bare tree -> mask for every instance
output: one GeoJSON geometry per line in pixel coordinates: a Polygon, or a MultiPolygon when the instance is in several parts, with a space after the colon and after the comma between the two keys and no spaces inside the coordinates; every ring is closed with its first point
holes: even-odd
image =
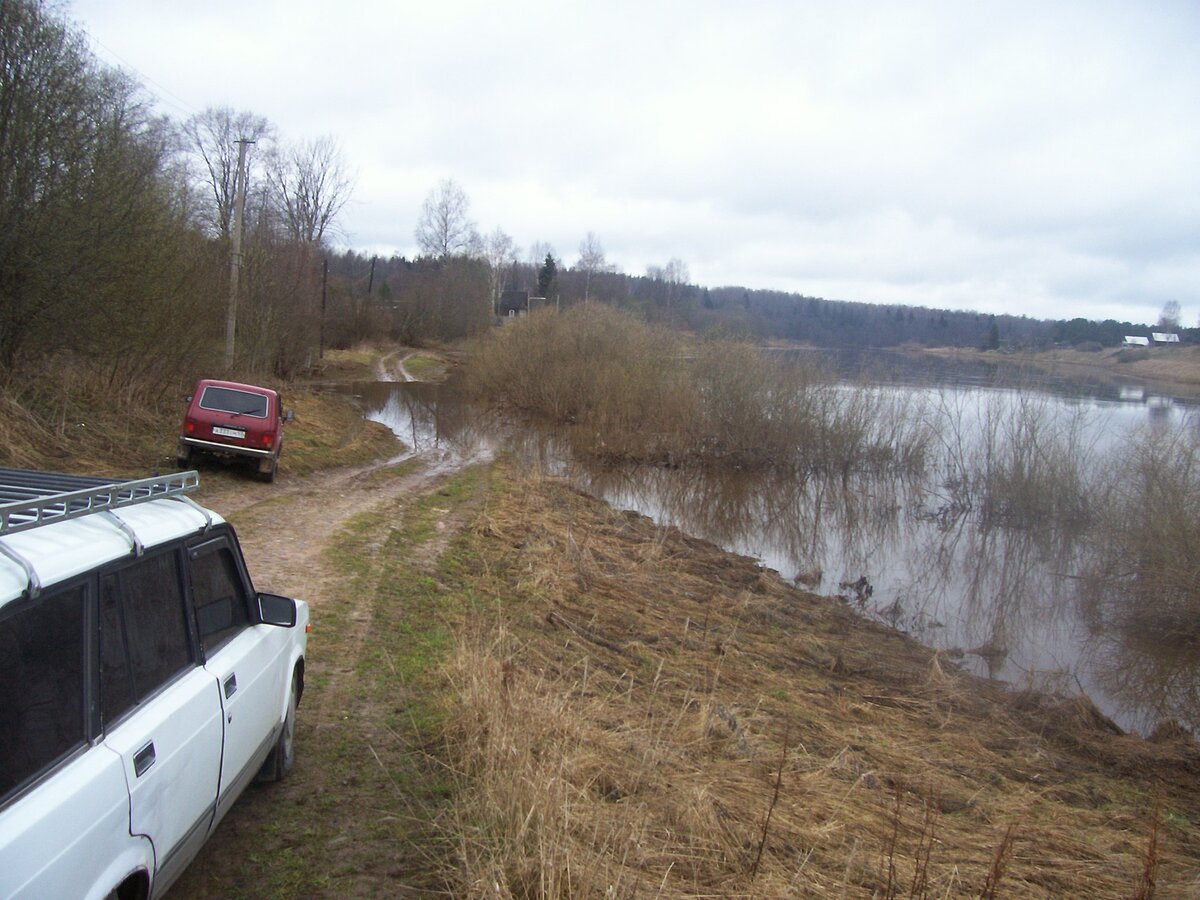
{"type": "Polygon", "coordinates": [[[278,215],[289,238],[299,243],[320,244],[326,232],[332,228],[338,214],[349,199],[353,185],[337,141],[329,135],[298,144],[273,154],[268,168],[278,215]]]}
{"type": "Polygon", "coordinates": [[[498,301],[503,287],[504,274],[516,260],[515,244],[512,238],[498,226],[486,239],[484,251],[485,258],[489,267],[493,308],[498,301]]]}
{"type": "MultiPolygon", "coordinates": [[[[237,143],[241,140],[264,144],[274,136],[274,130],[266,118],[247,111],[235,111],[228,107],[209,107],[189,118],[181,127],[184,150],[196,163],[193,176],[211,201],[206,207],[205,224],[211,233],[223,239],[229,239],[234,201],[238,151],[237,143]]],[[[270,149],[262,145],[259,151],[270,149]]]]}
{"type": "Polygon", "coordinates": [[[676,299],[680,296],[683,286],[687,284],[689,276],[688,267],[683,261],[677,258],[673,258],[663,267],[652,265],[647,267],[646,276],[653,281],[661,283],[662,287],[661,295],[666,306],[669,310],[676,299]]]}
{"type": "Polygon", "coordinates": [[[680,295],[689,278],[689,271],[686,263],[677,258],[671,258],[663,271],[663,279],[667,286],[667,306],[669,310],[673,303],[680,295]]]}
{"type": "Polygon", "coordinates": [[[592,278],[596,275],[609,270],[602,245],[594,232],[589,231],[579,247],[580,257],[577,265],[585,274],[585,288],[584,303],[588,302],[592,278]]]}
{"type": "Polygon", "coordinates": [[[421,253],[427,256],[445,259],[455,255],[475,255],[481,243],[475,224],[469,217],[469,200],[464,190],[453,179],[444,179],[428,195],[424,201],[415,234],[421,253]]]}
{"type": "Polygon", "coordinates": [[[1158,327],[1165,331],[1175,331],[1180,328],[1181,320],[1181,308],[1178,301],[1172,300],[1166,302],[1163,307],[1158,320],[1158,327]]]}
{"type": "Polygon", "coordinates": [[[0,383],[26,367],[36,374],[39,363],[56,352],[76,353],[111,386],[126,386],[143,374],[161,378],[184,353],[160,326],[171,308],[205,330],[195,309],[192,276],[202,257],[187,228],[185,195],[171,179],[172,137],[162,121],[152,117],[131,77],[100,65],[89,53],[85,36],[65,22],[51,4],[35,0],[0,0],[0,383]]]}

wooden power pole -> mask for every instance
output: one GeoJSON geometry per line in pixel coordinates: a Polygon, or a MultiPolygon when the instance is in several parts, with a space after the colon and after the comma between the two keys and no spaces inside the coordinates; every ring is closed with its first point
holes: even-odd
{"type": "Polygon", "coordinates": [[[325,322],[327,298],[328,258],[323,259],[322,276],[321,313],[319,327],[319,359],[323,359],[325,340],[325,322]]]}
{"type": "Polygon", "coordinates": [[[248,145],[256,142],[240,138],[237,142],[239,146],[237,170],[235,174],[235,192],[231,241],[231,262],[230,293],[227,314],[226,329],[225,366],[226,370],[232,369],[234,362],[235,340],[237,313],[238,287],[241,259],[241,248],[246,182],[245,161],[248,145]]]}

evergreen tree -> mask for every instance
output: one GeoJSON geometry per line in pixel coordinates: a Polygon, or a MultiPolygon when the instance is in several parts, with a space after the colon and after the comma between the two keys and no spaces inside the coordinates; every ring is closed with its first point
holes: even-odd
{"type": "Polygon", "coordinates": [[[990,315],[989,320],[987,335],[984,346],[984,350],[995,350],[999,349],[1000,343],[1000,336],[999,327],[995,315],[990,315]]]}
{"type": "Polygon", "coordinates": [[[543,264],[539,271],[537,280],[539,296],[549,299],[552,288],[555,286],[557,277],[557,265],[551,253],[547,253],[543,264]]]}

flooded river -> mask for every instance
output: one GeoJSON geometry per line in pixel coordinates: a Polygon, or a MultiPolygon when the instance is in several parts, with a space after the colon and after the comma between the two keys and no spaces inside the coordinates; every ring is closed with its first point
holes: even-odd
{"type": "Polygon", "coordinates": [[[1077,457],[1092,468],[1107,464],[1143,430],[1193,428],[1190,401],[1131,382],[1021,376],[1019,384],[995,365],[923,361],[875,352],[867,356],[830,356],[826,361],[857,389],[902,392],[938,424],[934,461],[925,477],[809,477],[805,479],[647,467],[612,468],[590,465],[572,457],[564,437],[552,431],[503,424],[464,401],[454,384],[367,384],[355,386],[369,418],[390,426],[412,451],[465,462],[505,451],[522,465],[569,477],[578,487],[621,509],[632,509],[760,561],[815,592],[842,595],[849,604],[959,658],[964,668],[1017,685],[1085,693],[1123,728],[1148,733],[1161,719],[1174,718],[1193,728],[1200,723],[1197,676],[1200,657],[1194,642],[1152,639],[1114,627],[1079,595],[1080,576],[1093,549],[1086,529],[1015,520],[991,521],[956,491],[956,465],[977,450],[978,430],[1029,414],[1030,407],[1069,437],[1077,457]]]}

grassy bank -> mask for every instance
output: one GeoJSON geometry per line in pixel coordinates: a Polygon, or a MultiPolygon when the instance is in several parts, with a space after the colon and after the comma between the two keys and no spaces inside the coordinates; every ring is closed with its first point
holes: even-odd
{"type": "Polygon", "coordinates": [[[634,515],[615,512],[554,482],[519,478],[498,481],[485,512],[469,531],[462,587],[479,601],[450,658],[446,738],[455,784],[454,816],[462,892],[491,896],[654,895],[1057,896],[1135,897],[1152,880],[1163,895],[1185,894],[1200,884],[1200,796],[1194,778],[1200,758],[1189,738],[1152,744],[1116,733],[1086,702],[1010,692],[955,671],[943,658],[896,633],[855,618],[838,602],[802,593],[743,559],[634,515]]]}
{"type": "MultiPolygon", "coordinates": [[[[0,390],[0,466],[135,477],[173,468],[177,435],[192,383],[181,381],[165,392],[134,389],[114,396],[93,372],[63,368],[47,373],[39,382],[0,390]]],[[[395,439],[386,427],[364,421],[350,399],[313,391],[302,382],[288,383],[246,375],[243,379],[280,390],[286,407],[295,409],[296,420],[285,428],[285,449],[280,462],[281,476],[307,474],[330,466],[364,463],[394,451],[395,439]]],[[[347,380],[373,378],[374,364],[384,351],[370,348],[328,353],[330,370],[347,380]]]]}

